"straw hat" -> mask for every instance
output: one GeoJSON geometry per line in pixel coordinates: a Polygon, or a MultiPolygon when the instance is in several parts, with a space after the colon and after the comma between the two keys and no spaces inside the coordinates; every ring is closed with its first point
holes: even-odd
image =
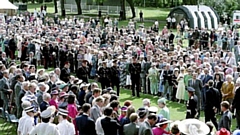
{"type": "Polygon", "coordinates": [[[205,135],[209,133],[210,131],[209,127],[203,122],[200,121],[196,119],[188,119],[181,121],[179,125],[178,126],[179,129],[181,133],[188,135],[205,135]]]}

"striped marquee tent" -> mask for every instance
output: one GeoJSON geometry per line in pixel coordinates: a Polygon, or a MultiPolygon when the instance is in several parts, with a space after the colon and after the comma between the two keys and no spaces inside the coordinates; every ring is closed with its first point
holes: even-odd
{"type": "Polygon", "coordinates": [[[190,28],[194,28],[198,27],[199,28],[216,29],[218,28],[218,26],[220,19],[218,15],[214,9],[210,7],[203,5],[198,5],[200,6],[194,5],[182,5],[184,6],[179,6],[174,8],[170,11],[169,16],[175,16],[175,17],[178,23],[179,21],[180,23],[181,19],[186,19],[190,28]]]}

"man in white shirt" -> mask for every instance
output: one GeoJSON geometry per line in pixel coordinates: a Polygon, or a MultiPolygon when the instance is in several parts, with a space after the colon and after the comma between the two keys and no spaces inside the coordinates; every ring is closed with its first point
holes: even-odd
{"type": "Polygon", "coordinates": [[[170,16],[166,19],[167,21],[167,28],[170,29],[171,21],[171,17],[170,16]]]}
{"type": "Polygon", "coordinates": [[[59,117],[59,124],[57,126],[58,130],[59,128],[59,133],[62,135],[75,135],[75,129],[73,123],[71,123],[67,120],[68,116],[68,111],[63,109],[59,109],[58,111],[59,117]]]}
{"type": "Polygon", "coordinates": [[[107,116],[104,115],[100,117],[96,120],[96,124],[94,125],[96,125],[96,129],[97,135],[104,135],[104,131],[101,124],[101,120],[105,118],[107,116]]]}
{"type": "Polygon", "coordinates": [[[42,119],[42,123],[37,124],[35,128],[30,131],[29,135],[60,135],[59,131],[56,125],[51,123],[50,122],[51,117],[52,117],[55,112],[54,108],[53,110],[52,107],[48,107],[48,109],[47,109],[40,114],[40,115],[42,119]]]}
{"type": "Polygon", "coordinates": [[[172,17],[171,20],[172,24],[172,28],[175,29],[176,27],[176,21],[175,17],[172,17]]]}
{"type": "Polygon", "coordinates": [[[18,135],[28,135],[31,130],[34,129],[35,124],[34,123],[34,107],[32,106],[30,106],[24,109],[24,110],[26,113],[26,115],[20,118],[18,127],[17,132],[18,130],[18,135]]]}
{"type": "Polygon", "coordinates": [[[229,52],[227,57],[225,59],[226,64],[230,66],[236,65],[236,61],[234,57],[233,56],[232,52],[229,52]]]}

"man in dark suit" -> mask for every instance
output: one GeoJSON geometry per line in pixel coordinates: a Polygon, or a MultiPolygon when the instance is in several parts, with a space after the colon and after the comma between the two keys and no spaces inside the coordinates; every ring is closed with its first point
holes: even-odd
{"type": "Polygon", "coordinates": [[[188,82],[188,86],[193,88],[195,91],[195,95],[197,96],[198,102],[197,107],[198,111],[198,115],[200,116],[200,112],[201,100],[201,93],[202,95],[201,91],[203,86],[202,83],[203,82],[199,79],[197,79],[197,73],[193,73],[193,75],[192,79],[189,79],[188,82]]]}
{"type": "Polygon", "coordinates": [[[17,108],[19,109],[18,112],[18,116],[16,117],[20,118],[22,115],[23,108],[22,107],[22,103],[22,99],[28,90],[29,89],[28,85],[29,87],[29,82],[23,82],[22,84],[22,88],[18,96],[17,95],[17,100],[16,98],[18,105],[19,103],[19,107],[20,105],[21,107],[17,108]]]}
{"type": "Polygon", "coordinates": [[[43,101],[41,102],[39,108],[40,106],[40,111],[42,112],[48,108],[50,106],[49,103],[51,99],[51,95],[49,93],[45,93],[44,95],[43,93],[43,101]]]}
{"type": "Polygon", "coordinates": [[[136,124],[138,119],[138,114],[134,113],[133,112],[130,116],[130,119],[131,123],[124,125],[123,131],[124,135],[138,135],[139,130],[139,126],[136,124]]]}
{"type": "Polygon", "coordinates": [[[188,91],[189,99],[187,103],[187,110],[186,119],[191,118],[197,118],[199,117],[198,112],[199,112],[197,107],[198,101],[198,99],[196,95],[194,94],[195,90],[194,88],[190,87],[187,88],[188,91]]]}
{"type": "Polygon", "coordinates": [[[22,88],[22,83],[24,80],[22,75],[16,75],[15,77],[17,80],[17,82],[14,88],[13,96],[14,98],[12,99],[15,99],[15,103],[17,108],[17,116],[20,116],[19,108],[21,108],[21,104],[19,104],[17,99],[22,88]]]}
{"type": "Polygon", "coordinates": [[[215,114],[217,111],[217,105],[218,107],[216,99],[219,99],[217,92],[219,91],[214,88],[213,87],[214,82],[211,79],[208,83],[208,87],[209,87],[206,92],[206,98],[204,106],[205,120],[205,122],[209,122],[211,120],[214,125],[216,129],[218,129],[218,125],[216,119],[215,114]]]}
{"type": "Polygon", "coordinates": [[[110,87],[110,78],[111,72],[110,68],[107,67],[107,61],[103,61],[102,67],[100,67],[97,73],[99,77],[99,81],[101,84],[102,89],[107,89],[105,88],[110,87]]]}
{"type": "Polygon", "coordinates": [[[61,70],[60,79],[66,83],[68,83],[70,79],[70,71],[69,66],[70,68],[70,63],[69,62],[65,62],[64,68],[61,70]]]}
{"type": "Polygon", "coordinates": [[[107,107],[106,109],[105,107],[104,114],[106,117],[101,120],[102,129],[103,129],[105,135],[118,135],[118,129],[120,129],[121,125],[115,120],[112,119],[113,109],[112,107],[107,107]]]}
{"type": "Polygon", "coordinates": [[[167,94],[169,94],[169,99],[170,99],[171,101],[174,96],[173,94],[172,96],[172,85],[173,87],[172,78],[173,72],[174,71],[170,70],[170,64],[167,64],[165,68],[166,68],[163,72],[163,79],[164,91],[163,96],[167,97],[167,94]],[[169,93],[167,92],[169,91],[169,93]]]}
{"type": "Polygon", "coordinates": [[[135,96],[135,88],[136,86],[136,91],[137,97],[140,97],[139,91],[140,93],[140,86],[141,88],[140,83],[140,77],[141,69],[141,65],[142,64],[138,63],[137,58],[136,56],[133,57],[133,61],[129,66],[129,70],[131,77],[132,87],[131,85],[132,92],[132,96],[135,96]]]}
{"type": "Polygon", "coordinates": [[[235,110],[236,113],[235,116],[236,114],[237,128],[240,129],[240,86],[239,88],[240,83],[240,79],[239,78],[236,82],[236,87],[238,87],[235,92],[235,94],[232,104],[231,108],[233,109],[231,110],[235,110]]]}
{"type": "Polygon", "coordinates": [[[5,111],[8,111],[8,106],[11,94],[13,91],[14,90],[10,89],[10,86],[8,78],[9,78],[9,74],[7,70],[3,71],[3,77],[0,81],[0,86],[1,98],[3,101],[3,108],[4,114],[5,116],[5,111]]]}
{"type": "Polygon", "coordinates": [[[80,63],[83,65],[78,68],[76,76],[83,81],[83,82],[88,83],[88,74],[89,70],[87,66],[87,62],[89,61],[86,60],[84,60],[80,63]]]}
{"type": "Polygon", "coordinates": [[[117,92],[117,96],[119,96],[120,90],[120,71],[117,65],[117,60],[114,60],[113,62],[113,66],[111,68],[111,85],[114,90],[114,86],[116,86],[117,92]]]}
{"type": "Polygon", "coordinates": [[[47,84],[49,86],[49,90],[46,92],[51,93],[52,88],[56,87],[56,83],[55,85],[56,81],[56,76],[53,74],[49,74],[50,80],[47,84]]]}
{"type": "Polygon", "coordinates": [[[173,34],[171,30],[170,30],[169,43],[169,44],[173,44],[174,39],[175,35],[173,34]]]}
{"type": "Polygon", "coordinates": [[[77,117],[76,120],[77,130],[79,131],[79,135],[96,135],[95,124],[94,120],[93,119],[89,117],[91,105],[87,103],[83,104],[82,108],[83,114],[77,117]]]}
{"type": "Polygon", "coordinates": [[[228,130],[229,131],[231,131],[231,124],[232,118],[232,114],[229,109],[230,107],[229,102],[227,101],[223,101],[221,104],[221,110],[223,113],[222,117],[220,119],[218,127],[220,129],[217,130],[220,130],[222,128],[224,128],[228,130]]]}
{"type": "Polygon", "coordinates": [[[213,80],[213,78],[210,74],[209,76],[209,71],[206,67],[204,70],[204,75],[203,75],[200,77],[202,81],[203,86],[202,91],[202,99],[201,100],[202,104],[202,108],[200,109],[204,110],[204,106],[203,106],[206,101],[206,91],[208,88],[208,82],[209,80],[213,80]]]}
{"type": "Polygon", "coordinates": [[[152,126],[155,125],[156,121],[157,123],[158,118],[156,114],[152,113],[150,113],[147,118],[147,120],[142,123],[139,128],[139,135],[154,135],[152,131],[152,126]]]}
{"type": "Polygon", "coordinates": [[[8,43],[8,45],[10,52],[10,57],[12,60],[15,59],[15,52],[17,48],[15,38],[13,34],[12,37],[8,43]]]}

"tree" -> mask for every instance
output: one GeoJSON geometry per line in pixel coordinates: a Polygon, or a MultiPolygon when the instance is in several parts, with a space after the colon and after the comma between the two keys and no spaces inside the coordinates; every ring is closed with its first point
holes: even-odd
{"type": "Polygon", "coordinates": [[[82,13],[81,4],[81,0],[75,0],[75,1],[77,5],[77,11],[78,13],[76,14],[81,15],[82,13]]]}
{"type": "Polygon", "coordinates": [[[233,11],[238,9],[238,0],[216,0],[210,1],[206,0],[205,2],[204,0],[204,4],[212,7],[215,9],[219,16],[223,16],[225,14],[229,16],[232,16],[232,13],[233,11]]]}
{"type": "Polygon", "coordinates": [[[55,13],[58,13],[57,2],[57,0],[54,0],[54,5],[55,13]]]}
{"type": "Polygon", "coordinates": [[[125,4],[125,0],[120,0],[121,10],[123,13],[123,15],[121,19],[126,20],[126,11],[125,4]]]}
{"type": "Polygon", "coordinates": [[[135,18],[136,16],[134,4],[134,1],[132,0],[126,0],[126,3],[127,1],[131,9],[132,13],[132,18],[135,18]]]}
{"type": "Polygon", "coordinates": [[[61,14],[63,17],[65,10],[64,2],[65,4],[64,0],[60,0],[61,6],[61,14]]]}

